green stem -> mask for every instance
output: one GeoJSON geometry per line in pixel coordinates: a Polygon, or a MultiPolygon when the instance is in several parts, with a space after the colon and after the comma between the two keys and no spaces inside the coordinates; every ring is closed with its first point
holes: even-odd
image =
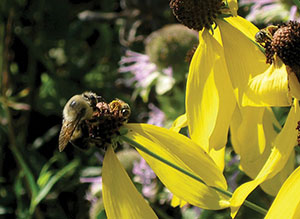
{"type": "Polygon", "coordinates": [[[299,10],[300,8],[300,1],[298,0],[293,0],[294,4],[298,7],[299,10]]]}
{"type": "MultiPolygon", "coordinates": [[[[206,184],[202,179],[190,172],[176,165],[160,156],[154,153],[138,143],[131,139],[126,136],[121,136],[121,139],[126,142],[128,143],[151,156],[160,161],[175,169],[192,178],[206,185],[206,184]]],[[[260,213],[266,216],[267,210],[249,201],[245,200],[244,204],[248,207],[255,211],[260,213]]],[[[232,197],[232,193],[216,187],[209,186],[207,185],[209,187],[229,197],[232,197]]]]}

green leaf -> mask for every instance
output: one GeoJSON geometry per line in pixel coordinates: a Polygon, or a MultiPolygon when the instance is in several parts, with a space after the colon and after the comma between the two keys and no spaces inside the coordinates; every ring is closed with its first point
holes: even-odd
{"type": "Polygon", "coordinates": [[[78,160],[74,160],[50,178],[50,180],[46,183],[44,187],[40,189],[39,193],[34,197],[36,198],[32,199],[30,207],[30,213],[33,214],[36,207],[46,196],[50,191],[56,182],[68,172],[73,170],[74,169],[79,165],[79,161],[78,160]]]}

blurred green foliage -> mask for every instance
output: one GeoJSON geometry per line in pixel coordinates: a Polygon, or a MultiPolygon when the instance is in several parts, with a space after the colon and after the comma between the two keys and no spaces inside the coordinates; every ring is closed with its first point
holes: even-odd
{"type": "MultiPolygon", "coordinates": [[[[79,181],[81,176],[99,176],[101,172],[101,165],[95,154],[96,148],[85,152],[69,147],[62,153],[58,153],[58,136],[62,119],[62,110],[65,103],[71,96],[90,90],[102,96],[109,101],[117,97],[129,103],[132,109],[131,122],[147,122],[149,108],[141,98],[132,99],[133,88],[117,82],[119,77],[128,77],[118,72],[119,62],[127,49],[145,54],[144,41],[150,34],[168,24],[177,23],[168,6],[168,1],[152,0],[51,0],[1,0],[0,5],[0,69],[1,73],[0,114],[0,218],[90,218],[106,218],[101,199],[93,207],[85,197],[90,185],[79,181]]],[[[159,107],[165,114],[169,123],[184,112],[185,78],[188,64],[182,60],[184,70],[173,74],[179,79],[172,90],[161,96],[157,96],[153,89],[150,91],[148,101],[159,107]]],[[[179,208],[171,208],[168,202],[161,203],[158,197],[150,203],[160,218],[194,218],[195,214],[191,211],[182,212],[179,208]]],[[[229,218],[229,210],[219,211],[220,212],[204,211],[200,218],[229,218]]],[[[183,59],[184,55],[169,50],[166,59],[171,58],[179,62],[177,58],[183,59]]],[[[161,197],[165,195],[162,184],[158,184],[161,197]]],[[[228,169],[228,175],[237,171],[238,166],[228,169]]],[[[248,211],[243,209],[240,214],[247,215],[248,211]]],[[[136,186],[141,191],[141,184],[136,186]]],[[[257,214],[251,214],[250,219],[253,215],[257,218],[257,214]]]]}
{"type": "MultiPolygon", "coordinates": [[[[116,82],[121,75],[118,71],[120,59],[127,49],[137,50],[143,52],[144,48],[143,40],[151,33],[166,24],[175,22],[167,2],[158,1],[108,0],[95,1],[71,0],[34,1],[30,0],[1,0],[0,5],[0,58],[1,80],[0,113],[0,218],[85,218],[89,218],[91,205],[85,198],[89,184],[80,183],[79,179],[86,169],[95,168],[100,170],[90,176],[98,176],[101,172],[101,164],[94,154],[96,149],[83,152],[68,146],[64,153],[58,153],[58,135],[62,118],[62,109],[67,100],[73,95],[89,90],[101,95],[109,101],[117,97],[129,103],[133,109],[132,122],[147,122],[147,116],[148,109],[141,99],[131,101],[132,89],[116,82]]],[[[105,218],[102,204],[100,206],[94,217],[105,218]]],[[[152,95],[149,99],[159,105],[156,96],[152,95]]],[[[173,117],[179,116],[178,112],[173,117]]]]}

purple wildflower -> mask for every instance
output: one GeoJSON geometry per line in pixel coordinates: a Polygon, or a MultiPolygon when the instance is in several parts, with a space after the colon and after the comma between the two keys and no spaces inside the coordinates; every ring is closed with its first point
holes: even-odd
{"type": "Polygon", "coordinates": [[[149,118],[147,122],[149,124],[151,124],[162,127],[164,126],[165,118],[165,113],[162,111],[152,103],[151,103],[147,105],[149,106],[148,107],[151,111],[149,113],[149,118]]]}
{"type": "Polygon", "coordinates": [[[147,55],[127,50],[125,56],[122,57],[119,63],[120,65],[119,72],[122,73],[130,72],[132,75],[132,77],[128,79],[119,79],[118,82],[122,83],[129,87],[134,85],[138,94],[143,98],[144,102],[148,102],[148,96],[150,89],[154,84],[155,79],[157,81],[156,86],[156,90],[157,94],[161,95],[171,89],[175,82],[175,79],[171,76],[173,76],[173,71],[171,67],[166,68],[162,69],[159,69],[156,64],[150,61],[150,57],[147,55]],[[158,82],[163,82],[164,86],[163,86],[158,82]]]}
{"type": "Polygon", "coordinates": [[[253,4],[251,7],[250,13],[247,15],[246,19],[247,19],[253,22],[261,23],[271,23],[275,21],[276,21],[299,20],[299,16],[296,15],[297,11],[297,8],[295,9],[296,6],[292,5],[289,5],[289,4],[279,0],[240,0],[239,4],[242,6],[244,5],[248,5],[253,4]]]}
{"type": "Polygon", "coordinates": [[[133,170],[131,171],[135,174],[134,181],[135,181],[142,184],[143,185],[142,192],[145,197],[150,198],[154,198],[154,197],[156,193],[156,183],[152,180],[156,178],[156,176],[152,169],[151,169],[143,158],[141,158],[139,162],[134,162],[133,170]]]}
{"type": "Polygon", "coordinates": [[[123,73],[127,72],[131,72],[134,76],[129,80],[125,81],[125,85],[130,86],[135,82],[136,82],[136,87],[141,87],[145,88],[147,86],[146,81],[145,79],[150,76],[153,72],[157,71],[157,66],[153,63],[150,60],[149,56],[139,53],[128,50],[127,49],[125,56],[120,59],[122,60],[118,63],[122,66],[119,68],[119,72],[123,73]]]}

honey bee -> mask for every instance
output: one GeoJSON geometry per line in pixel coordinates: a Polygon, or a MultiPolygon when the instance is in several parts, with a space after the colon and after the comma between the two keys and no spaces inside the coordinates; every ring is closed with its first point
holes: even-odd
{"type": "Polygon", "coordinates": [[[278,28],[278,26],[271,25],[267,27],[258,31],[255,35],[255,41],[258,42],[261,46],[266,47],[264,46],[268,43],[272,43],[271,42],[273,38],[273,35],[276,31],[278,28]]]}
{"type": "Polygon", "coordinates": [[[93,115],[96,109],[96,106],[98,102],[102,101],[103,98],[101,96],[97,96],[95,93],[89,92],[85,92],[82,94],[73,96],[66,104],[63,110],[63,121],[62,126],[59,137],[59,152],[63,151],[66,146],[67,146],[68,142],[75,144],[76,140],[82,138],[84,139],[85,133],[88,132],[87,128],[86,121],[93,119],[93,115]]]}

